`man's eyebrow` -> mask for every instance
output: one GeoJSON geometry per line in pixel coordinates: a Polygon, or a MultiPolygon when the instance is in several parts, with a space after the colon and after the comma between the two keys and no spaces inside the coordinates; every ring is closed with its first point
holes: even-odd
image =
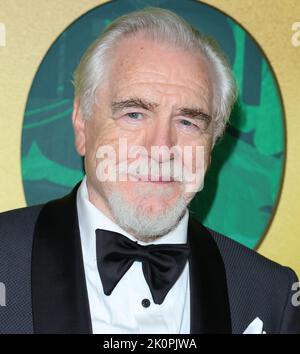
{"type": "Polygon", "coordinates": [[[202,108],[194,108],[184,107],[180,107],[178,110],[178,114],[191,118],[195,118],[203,120],[203,119],[208,122],[209,124],[212,119],[212,117],[201,109],[202,108]]]}
{"type": "Polygon", "coordinates": [[[117,101],[112,102],[111,107],[113,113],[114,113],[125,108],[129,108],[132,107],[137,108],[141,108],[147,110],[153,111],[158,105],[157,103],[151,102],[140,98],[134,97],[123,100],[117,101]]]}
{"type": "MultiPolygon", "coordinates": [[[[141,108],[147,110],[152,111],[160,105],[157,103],[151,102],[147,100],[136,97],[133,97],[126,99],[112,102],[111,107],[113,114],[125,108],[141,108]]],[[[201,108],[193,107],[180,107],[176,110],[177,114],[185,116],[191,118],[195,118],[203,120],[206,120],[208,124],[213,119],[210,115],[204,112],[201,108]]]]}

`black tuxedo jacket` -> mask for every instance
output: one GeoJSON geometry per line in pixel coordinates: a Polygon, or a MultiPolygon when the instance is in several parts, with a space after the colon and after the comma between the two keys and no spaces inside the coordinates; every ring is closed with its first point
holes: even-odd
{"type": "MultiPolygon", "coordinates": [[[[0,214],[0,280],[6,287],[6,306],[0,306],[0,333],[92,333],[92,328],[82,255],[76,204],[76,195],[79,183],[68,196],[42,205],[18,209],[0,214]]],[[[222,235],[207,228],[190,218],[188,229],[188,241],[191,247],[191,255],[189,259],[191,318],[190,323],[191,333],[242,333],[257,316],[264,322],[264,330],[268,333],[300,333],[300,306],[296,307],[292,305],[292,285],[297,279],[294,272],[271,261],[222,235]]]]}

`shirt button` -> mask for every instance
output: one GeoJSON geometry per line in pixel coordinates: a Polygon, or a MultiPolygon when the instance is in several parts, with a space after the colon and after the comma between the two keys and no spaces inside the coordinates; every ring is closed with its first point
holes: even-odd
{"type": "Polygon", "coordinates": [[[142,302],[141,301],[143,307],[148,308],[150,305],[150,300],[148,299],[143,299],[142,302]]]}

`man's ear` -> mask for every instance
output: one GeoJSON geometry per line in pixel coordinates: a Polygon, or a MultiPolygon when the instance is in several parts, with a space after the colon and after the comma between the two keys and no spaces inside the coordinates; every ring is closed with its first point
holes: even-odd
{"type": "Polygon", "coordinates": [[[80,108],[79,101],[76,97],[73,104],[72,123],[74,132],[75,140],[75,146],[77,151],[79,155],[84,156],[86,152],[85,149],[85,120],[83,116],[80,108]]]}
{"type": "Polygon", "coordinates": [[[211,151],[210,153],[207,160],[207,164],[204,173],[205,171],[205,175],[206,174],[211,164],[211,159],[212,161],[211,156],[211,151]]]}

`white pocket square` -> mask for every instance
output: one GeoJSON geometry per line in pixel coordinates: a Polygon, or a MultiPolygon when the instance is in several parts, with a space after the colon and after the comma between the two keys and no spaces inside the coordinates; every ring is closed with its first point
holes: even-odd
{"type": "Polygon", "coordinates": [[[249,325],[243,333],[244,334],[266,334],[265,330],[264,332],[263,329],[263,324],[262,320],[258,317],[256,317],[249,325]]]}

